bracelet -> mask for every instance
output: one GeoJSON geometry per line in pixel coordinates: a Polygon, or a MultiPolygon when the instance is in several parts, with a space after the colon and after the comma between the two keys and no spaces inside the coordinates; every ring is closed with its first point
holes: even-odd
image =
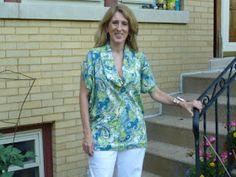
{"type": "Polygon", "coordinates": [[[180,102],[186,102],[186,100],[180,97],[176,97],[173,99],[173,103],[178,105],[180,102]]]}

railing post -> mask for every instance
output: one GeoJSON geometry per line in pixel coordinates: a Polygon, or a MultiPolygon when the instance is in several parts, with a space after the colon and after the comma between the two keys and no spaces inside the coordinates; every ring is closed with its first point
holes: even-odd
{"type": "Polygon", "coordinates": [[[196,109],[194,109],[193,124],[193,132],[195,140],[195,157],[196,173],[196,177],[200,177],[200,161],[199,146],[199,115],[200,115],[198,110],[196,109]]]}

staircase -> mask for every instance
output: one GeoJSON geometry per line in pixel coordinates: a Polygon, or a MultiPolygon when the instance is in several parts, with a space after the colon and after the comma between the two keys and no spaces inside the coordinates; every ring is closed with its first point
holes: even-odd
{"type": "MultiPolygon", "coordinates": [[[[182,109],[176,106],[163,105],[163,111],[161,116],[146,119],[148,137],[149,141],[144,163],[144,172],[143,177],[184,177],[187,170],[195,163],[195,158],[186,154],[194,154],[194,137],[192,131],[192,119],[188,113],[182,109]]],[[[220,67],[223,67],[221,59],[220,65],[212,64],[210,66],[215,66],[210,71],[194,74],[183,75],[182,84],[183,93],[177,95],[188,100],[196,99],[220,73],[220,67]]],[[[224,142],[225,138],[226,130],[224,127],[225,113],[222,108],[226,106],[226,100],[224,96],[219,98],[219,107],[218,107],[220,122],[219,130],[221,142],[224,142]]],[[[232,93],[231,102],[232,108],[231,110],[232,120],[236,120],[236,82],[234,82],[231,88],[231,95],[232,93]]],[[[207,130],[210,134],[214,129],[214,123],[212,120],[208,119],[208,129],[207,130]]],[[[209,119],[212,115],[214,111],[213,109],[208,114],[209,119]]]]}

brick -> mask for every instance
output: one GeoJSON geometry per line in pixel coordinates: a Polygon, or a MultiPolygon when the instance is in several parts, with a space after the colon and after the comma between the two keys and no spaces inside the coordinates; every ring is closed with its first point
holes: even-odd
{"type": "Polygon", "coordinates": [[[33,116],[35,117],[26,118],[22,118],[20,119],[20,123],[21,127],[23,125],[29,125],[33,124],[31,125],[35,124],[42,123],[42,116],[33,116]]]}
{"type": "MultiPolygon", "coordinates": [[[[64,104],[78,104],[79,102],[79,98],[65,98],[64,100],[64,104]]],[[[77,88],[78,88],[78,87],[77,86],[77,88]]]]}
{"type": "Polygon", "coordinates": [[[65,91],[61,92],[54,92],[53,94],[53,98],[64,98],[73,97],[73,92],[71,91],[65,91]]]}
{"type": "Polygon", "coordinates": [[[32,20],[28,21],[25,21],[29,23],[28,24],[27,26],[32,26],[41,27],[50,26],[51,22],[52,21],[38,20],[32,20]]]}
{"type": "Polygon", "coordinates": [[[98,28],[82,28],[81,30],[81,34],[85,34],[85,35],[89,34],[94,35],[96,33],[97,29],[98,28]]]}
{"type": "MultiPolygon", "coordinates": [[[[19,64],[22,65],[37,65],[41,63],[41,61],[40,57],[29,57],[25,58],[19,58],[19,64]]],[[[32,74],[31,72],[30,74],[32,74]]]]}
{"type": "Polygon", "coordinates": [[[4,28],[0,28],[0,34],[15,34],[15,28],[13,27],[2,27],[4,28]]]}
{"type": "Polygon", "coordinates": [[[50,106],[54,106],[63,105],[63,99],[54,99],[52,100],[43,100],[42,102],[42,106],[45,107],[50,106]]]}
{"type": "Polygon", "coordinates": [[[66,147],[67,149],[74,148],[81,148],[82,151],[82,149],[81,142],[77,141],[72,141],[74,142],[70,142],[66,143],[66,147]]]}
{"type": "Polygon", "coordinates": [[[39,35],[29,35],[29,40],[32,42],[36,42],[37,40],[37,42],[41,41],[45,42],[46,41],[51,41],[52,38],[51,37],[53,36],[49,35],[43,35],[37,34],[39,35]]]}
{"type": "Polygon", "coordinates": [[[73,90],[77,90],[79,87],[79,85],[77,84],[64,84],[63,87],[63,91],[73,90]]]}
{"type": "Polygon", "coordinates": [[[52,93],[39,93],[37,94],[31,94],[30,96],[31,100],[45,100],[52,99],[52,93]]]}
{"type": "Polygon", "coordinates": [[[0,49],[5,50],[13,50],[17,49],[16,44],[17,43],[11,42],[3,42],[5,43],[0,43],[0,49]]]}
{"type": "Polygon", "coordinates": [[[69,84],[72,83],[72,78],[70,78],[63,76],[65,77],[59,78],[53,78],[52,83],[55,84],[67,84],[65,83],[69,84]]]}
{"type": "Polygon", "coordinates": [[[39,49],[40,48],[40,44],[35,42],[17,42],[16,45],[17,47],[15,48],[20,49],[39,49]]]}
{"type": "Polygon", "coordinates": [[[13,95],[17,95],[18,93],[18,89],[14,88],[10,88],[12,89],[0,89],[0,96],[6,96],[13,95]]]}
{"type": "Polygon", "coordinates": [[[7,42],[21,42],[25,41],[25,42],[29,41],[29,39],[28,35],[6,35],[5,37],[7,42]]]}
{"type": "MultiPolygon", "coordinates": [[[[9,119],[8,118],[8,113],[6,112],[0,112],[0,120],[5,120],[9,119]]],[[[0,128],[2,123],[1,121],[0,121],[0,128]]]]}
{"type": "Polygon", "coordinates": [[[42,105],[41,101],[28,101],[24,103],[24,107],[22,108],[26,109],[29,109],[40,108],[42,105]]]}
{"type": "Polygon", "coordinates": [[[28,24],[28,21],[22,20],[24,21],[18,20],[5,20],[4,23],[5,26],[8,27],[17,27],[24,26],[28,26],[29,22],[28,24]]]}
{"type": "Polygon", "coordinates": [[[63,76],[63,73],[60,71],[48,71],[50,72],[47,71],[45,72],[44,72],[41,74],[42,78],[59,78],[63,76]]]}
{"type": "Polygon", "coordinates": [[[58,121],[63,119],[63,114],[61,113],[57,114],[53,113],[54,114],[47,115],[43,115],[43,122],[47,122],[58,121]]]}
{"type": "Polygon", "coordinates": [[[57,28],[58,27],[53,28],[55,27],[51,27],[45,26],[47,27],[40,27],[39,29],[39,33],[42,34],[56,34],[60,33],[60,28],[59,27],[57,28]]]}
{"type": "Polygon", "coordinates": [[[42,42],[39,44],[40,48],[41,49],[55,49],[59,48],[60,49],[61,47],[61,43],[57,42],[42,42]]]}
{"type": "MultiPolygon", "coordinates": [[[[15,58],[7,58],[5,59],[1,59],[0,61],[0,65],[17,65],[17,59],[15,58]]],[[[0,54],[1,56],[1,52],[0,50],[0,54]]]]}
{"type": "Polygon", "coordinates": [[[57,165],[56,167],[58,172],[66,170],[71,171],[69,170],[78,168],[78,164],[76,163],[68,163],[61,165],[57,165]]]}
{"type": "Polygon", "coordinates": [[[6,56],[6,52],[5,51],[1,51],[0,49],[0,58],[5,58],[6,56]]]}
{"type": "Polygon", "coordinates": [[[70,34],[70,35],[74,34],[78,35],[82,32],[79,32],[82,30],[75,28],[61,28],[60,33],[61,34],[70,34]]]}
{"type": "Polygon", "coordinates": [[[72,51],[69,49],[65,50],[61,49],[56,50],[56,49],[52,50],[51,51],[51,56],[71,56],[72,55],[72,51]]]}
{"type": "Polygon", "coordinates": [[[67,120],[65,121],[60,121],[59,123],[59,121],[55,123],[55,127],[56,129],[63,128],[68,128],[75,125],[76,123],[76,121],[74,120],[67,120]]]}
{"type": "Polygon", "coordinates": [[[16,28],[16,29],[15,33],[18,34],[38,34],[39,32],[39,28],[37,27],[20,27],[16,28]]]}
{"type": "Polygon", "coordinates": [[[81,48],[81,42],[63,42],[61,47],[63,48],[67,48],[71,49],[74,48],[81,48]]]}
{"type": "Polygon", "coordinates": [[[51,50],[45,49],[41,49],[39,50],[31,50],[30,52],[30,56],[51,56],[51,50]]]}
{"type": "MultiPolygon", "coordinates": [[[[30,95],[34,93],[39,93],[40,91],[40,87],[38,87],[34,85],[30,91],[30,95]]],[[[19,94],[27,94],[29,91],[30,87],[26,88],[19,88],[19,94]]],[[[31,84],[33,84],[32,81],[31,84]]]]}
{"type": "Polygon", "coordinates": [[[75,35],[77,36],[73,36],[71,40],[74,41],[88,42],[87,41],[93,42],[94,41],[94,37],[90,35],[75,35]]]}
{"type": "Polygon", "coordinates": [[[80,60],[77,56],[74,56],[70,57],[63,57],[63,63],[80,63],[81,62],[81,58],[80,60]]]}
{"type": "MultiPolygon", "coordinates": [[[[20,117],[22,118],[27,117],[28,118],[32,116],[32,114],[31,110],[25,110],[23,107],[20,117]]],[[[9,115],[9,119],[15,119],[19,117],[19,110],[16,111],[12,111],[8,110],[9,115]]]]}
{"type": "Polygon", "coordinates": [[[39,87],[42,89],[40,89],[42,93],[45,92],[57,92],[62,90],[62,85],[47,85],[39,87]]]}
{"type": "Polygon", "coordinates": [[[8,81],[6,82],[7,86],[7,88],[13,88],[24,87],[28,87],[30,85],[30,81],[24,80],[16,80],[14,81],[8,81]]]}
{"type": "Polygon", "coordinates": [[[41,61],[43,65],[44,64],[57,64],[62,63],[62,57],[42,57],[41,61]]]}
{"type": "Polygon", "coordinates": [[[64,118],[67,119],[76,119],[80,117],[80,115],[79,111],[75,112],[67,112],[64,114],[64,118]]]}
{"type": "Polygon", "coordinates": [[[30,71],[34,72],[39,71],[46,71],[51,70],[52,66],[50,64],[46,65],[47,64],[43,65],[31,65],[30,67],[30,71]]]}
{"type": "Polygon", "coordinates": [[[53,113],[53,108],[52,107],[48,107],[46,108],[32,109],[32,114],[33,116],[38,115],[42,115],[49,114],[53,113]]]}
{"type": "Polygon", "coordinates": [[[76,141],[76,134],[71,134],[69,135],[59,136],[56,138],[56,142],[60,143],[71,142],[76,141]]]}
{"type": "Polygon", "coordinates": [[[37,79],[35,82],[35,86],[49,85],[53,84],[52,83],[52,80],[47,78],[43,79],[37,79]]]}
{"type": "Polygon", "coordinates": [[[72,105],[65,105],[61,106],[56,106],[54,107],[54,111],[55,113],[66,112],[70,112],[75,110],[74,106],[72,105]]]}
{"type": "Polygon", "coordinates": [[[6,50],[6,57],[25,57],[29,56],[29,51],[27,50],[6,50]]]}
{"type": "Polygon", "coordinates": [[[7,103],[7,97],[5,96],[1,96],[0,99],[0,104],[7,103]]]}
{"type": "Polygon", "coordinates": [[[26,96],[27,95],[17,95],[13,96],[8,96],[7,99],[7,103],[22,103],[24,100],[26,96]]]}

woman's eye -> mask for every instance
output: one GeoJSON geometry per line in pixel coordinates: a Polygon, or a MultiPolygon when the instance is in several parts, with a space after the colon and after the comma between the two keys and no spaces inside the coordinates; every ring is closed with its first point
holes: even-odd
{"type": "Polygon", "coordinates": [[[116,25],[120,23],[117,21],[112,21],[112,24],[116,25]]]}

